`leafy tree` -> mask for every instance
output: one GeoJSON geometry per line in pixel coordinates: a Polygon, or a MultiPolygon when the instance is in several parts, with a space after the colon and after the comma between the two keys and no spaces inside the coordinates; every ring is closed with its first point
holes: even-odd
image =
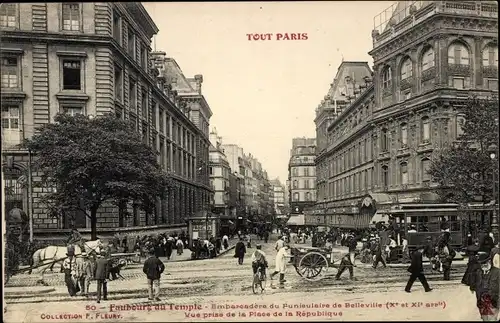
{"type": "Polygon", "coordinates": [[[26,145],[36,156],[35,167],[43,173],[42,180],[43,186],[57,188],[41,198],[46,203],[51,214],[59,214],[70,211],[80,210],[90,217],[92,241],[97,238],[97,217],[99,207],[106,201],[110,201],[117,205],[123,204],[124,201],[137,201],[142,209],[150,214],[154,206],[154,200],[173,182],[161,169],[157,161],[156,151],[142,142],[140,137],[128,122],[116,118],[110,114],[100,117],[92,118],[82,115],[71,116],[59,113],[55,118],[55,122],[42,126],[32,139],[26,141],[26,145]]]}
{"type": "MultiPolygon", "coordinates": [[[[437,183],[444,189],[438,191],[442,198],[451,202],[464,203],[476,200],[480,196],[484,202],[493,200],[493,178],[498,179],[498,161],[490,158],[490,148],[492,144],[498,145],[499,130],[498,125],[498,98],[488,99],[480,99],[472,96],[467,102],[463,110],[465,122],[461,125],[463,133],[454,143],[442,151],[432,162],[428,172],[437,183]]],[[[496,153],[498,160],[498,146],[496,153]]]]}

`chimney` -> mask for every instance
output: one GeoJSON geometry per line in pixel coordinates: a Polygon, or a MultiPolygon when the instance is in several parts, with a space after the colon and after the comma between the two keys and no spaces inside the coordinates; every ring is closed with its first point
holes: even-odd
{"type": "Polygon", "coordinates": [[[196,91],[199,93],[197,94],[202,94],[201,91],[201,86],[203,82],[203,75],[199,74],[198,74],[194,76],[196,83],[196,91]]]}

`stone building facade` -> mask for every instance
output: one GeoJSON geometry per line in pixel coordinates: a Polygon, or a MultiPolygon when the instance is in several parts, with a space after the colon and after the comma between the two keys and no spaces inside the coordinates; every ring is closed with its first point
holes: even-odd
{"type": "Polygon", "coordinates": [[[110,112],[133,123],[145,142],[156,148],[161,166],[173,174],[176,185],[159,200],[154,215],[148,217],[132,205],[124,205],[120,208],[107,205],[101,209],[98,218],[98,228],[107,228],[184,225],[186,218],[209,203],[211,191],[208,176],[208,123],[211,113],[201,93],[202,76],[197,76],[189,85],[189,91],[176,91],[171,79],[161,77],[162,68],[154,65],[156,61],[151,52],[151,39],[159,30],[142,5],[133,3],[15,3],[3,4],[0,13],[2,68],[2,168],[5,179],[7,208],[18,205],[32,215],[34,232],[56,232],[73,227],[90,228],[87,217],[82,213],[70,218],[49,218],[39,198],[48,188],[37,187],[41,175],[31,170],[29,160],[37,157],[16,146],[26,138],[31,137],[37,127],[51,122],[57,113],[84,114],[97,116],[110,112]]]}
{"type": "Polygon", "coordinates": [[[291,214],[302,214],[304,209],[314,205],[316,200],[316,169],[315,165],[316,143],[316,138],[293,138],[292,143],[292,148],[290,152],[290,158],[288,166],[289,198],[290,198],[289,205],[290,203],[291,214]]]}
{"type": "MultiPolygon", "coordinates": [[[[489,1],[400,1],[389,20],[373,32],[373,48],[370,53],[374,60],[373,82],[369,82],[335,118],[328,127],[328,145],[317,157],[318,176],[325,184],[318,187],[317,214],[323,214],[328,225],[344,227],[367,227],[375,210],[375,201],[378,206],[422,202],[439,203],[435,195],[436,186],[426,172],[434,155],[448,144],[454,141],[461,132],[462,110],[468,97],[474,94],[480,97],[487,97],[498,91],[498,41],[497,4],[489,1]]],[[[325,99],[324,106],[333,104],[325,99]]]]}
{"type": "Polygon", "coordinates": [[[226,217],[230,217],[230,208],[229,204],[230,200],[230,182],[229,177],[231,170],[223,149],[221,148],[222,138],[218,136],[216,130],[213,130],[210,134],[210,140],[211,144],[209,151],[209,170],[211,186],[214,191],[214,196],[212,212],[218,215],[226,217]]]}

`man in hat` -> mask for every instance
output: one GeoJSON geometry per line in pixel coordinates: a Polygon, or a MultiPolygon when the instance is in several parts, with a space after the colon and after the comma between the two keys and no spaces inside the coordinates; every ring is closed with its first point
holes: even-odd
{"type": "Polygon", "coordinates": [[[386,263],[382,253],[382,247],[380,242],[380,238],[376,238],[373,245],[372,253],[374,256],[373,268],[376,269],[378,265],[378,264],[380,261],[385,269],[386,267],[386,263]]]}
{"type": "Polygon", "coordinates": [[[78,256],[76,260],[77,264],[77,277],[82,296],[88,296],[90,281],[93,277],[92,264],[88,254],[84,251],[79,258],[78,256]]]}
{"type": "Polygon", "coordinates": [[[423,254],[424,246],[418,246],[416,250],[413,252],[412,257],[411,264],[408,269],[408,272],[410,272],[410,276],[408,282],[406,286],[405,291],[409,293],[411,292],[411,288],[417,277],[422,284],[424,288],[425,292],[429,292],[432,290],[429,286],[424,274],[423,261],[423,254]]]}
{"type": "Polygon", "coordinates": [[[77,280],[77,265],[75,256],[75,252],[74,248],[68,248],[67,257],[63,262],[63,268],[65,276],[65,283],[67,287],[70,296],[75,296],[79,290],[77,280]]]}
{"type": "Polygon", "coordinates": [[[143,268],[143,272],[147,275],[148,291],[148,300],[153,300],[160,301],[159,294],[160,296],[160,275],[164,272],[165,268],[163,263],[155,254],[154,249],[149,252],[150,256],[145,262],[143,268]]]}
{"type": "Polygon", "coordinates": [[[94,276],[97,282],[97,303],[100,303],[101,295],[103,300],[107,300],[107,280],[109,273],[110,268],[110,264],[109,260],[106,256],[106,252],[103,250],[98,256],[96,263],[95,271],[94,276]]]}
{"type": "Polygon", "coordinates": [[[491,265],[491,258],[489,254],[484,252],[478,252],[477,261],[480,265],[471,273],[470,280],[470,291],[476,293],[477,306],[483,321],[497,321],[499,310],[500,284],[500,269],[499,269],[491,265]]]}

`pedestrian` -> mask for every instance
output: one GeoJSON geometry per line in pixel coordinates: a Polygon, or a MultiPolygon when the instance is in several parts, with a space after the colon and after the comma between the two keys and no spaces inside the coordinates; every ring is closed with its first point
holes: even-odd
{"type": "Polygon", "coordinates": [[[184,245],[182,241],[182,239],[177,239],[176,245],[177,251],[177,255],[182,255],[183,253],[184,245]]]}
{"type": "Polygon", "coordinates": [[[165,271],[165,267],[162,261],[155,255],[154,250],[150,250],[150,257],[146,260],[144,264],[143,271],[147,276],[148,288],[148,300],[153,300],[160,301],[159,294],[160,296],[160,276],[165,271]]]}
{"type": "Polygon", "coordinates": [[[466,248],[466,252],[468,257],[468,261],[467,265],[466,270],[462,278],[461,283],[465,285],[470,286],[471,284],[471,280],[472,274],[480,265],[477,260],[477,254],[479,251],[479,241],[478,239],[474,239],[472,244],[470,245],[466,248]]]}
{"type": "Polygon", "coordinates": [[[90,264],[89,260],[88,255],[86,252],[82,252],[81,256],[76,258],[77,268],[77,278],[80,290],[81,290],[81,296],[85,296],[88,294],[88,290],[86,289],[87,273],[87,268],[90,264]]]}
{"type": "Polygon", "coordinates": [[[241,236],[235,247],[235,253],[234,257],[237,258],[238,258],[238,264],[241,265],[243,264],[244,256],[246,252],[246,248],[243,239],[243,237],[241,236]]]}
{"type": "Polygon", "coordinates": [[[373,268],[376,269],[378,265],[378,264],[380,261],[385,269],[386,267],[386,263],[382,255],[382,247],[380,242],[380,238],[377,238],[375,242],[372,250],[374,257],[373,268]]]}
{"type": "Polygon", "coordinates": [[[224,250],[228,249],[229,245],[228,241],[229,239],[230,238],[226,235],[224,235],[222,239],[223,245],[224,250]]]}
{"type": "Polygon", "coordinates": [[[285,245],[284,239],[286,239],[282,236],[280,236],[275,245],[275,250],[278,251],[285,245]]]}
{"type": "Polygon", "coordinates": [[[349,272],[350,278],[350,280],[355,280],[353,267],[354,267],[351,261],[351,258],[349,254],[348,254],[343,257],[342,258],[339,266],[338,271],[335,278],[336,280],[340,280],[340,278],[343,272],[345,272],[346,268],[349,272]]]}
{"type": "Polygon", "coordinates": [[[286,244],[278,250],[275,261],[275,270],[270,276],[271,280],[273,279],[275,275],[279,273],[280,275],[279,281],[282,285],[285,281],[286,283],[285,277],[287,258],[290,258],[289,253],[288,255],[289,246],[290,245],[286,244]]]}
{"type": "Polygon", "coordinates": [[[101,295],[103,300],[107,300],[107,280],[109,273],[110,268],[110,264],[109,259],[105,256],[107,256],[106,252],[102,251],[98,256],[96,263],[94,276],[96,280],[97,284],[97,303],[100,303],[101,295]]]}
{"type": "Polygon", "coordinates": [[[73,297],[77,294],[79,290],[77,278],[77,270],[78,272],[77,264],[75,256],[75,251],[74,246],[68,246],[67,257],[63,262],[63,268],[65,276],[65,283],[67,287],[69,295],[73,297]]]}
{"type": "Polygon", "coordinates": [[[479,252],[477,260],[480,265],[471,275],[470,283],[470,288],[471,292],[476,294],[476,306],[478,307],[482,321],[497,321],[499,310],[500,282],[500,269],[492,266],[490,254],[483,252],[479,252]]]}
{"type": "Polygon", "coordinates": [[[418,246],[417,249],[413,252],[412,257],[411,264],[408,269],[408,272],[410,272],[410,276],[407,284],[404,290],[409,293],[411,292],[411,288],[417,277],[422,284],[424,288],[425,292],[429,292],[433,290],[429,286],[427,280],[424,274],[423,261],[423,254],[424,246],[418,246]]]}
{"type": "Polygon", "coordinates": [[[357,239],[353,234],[350,239],[348,248],[349,252],[350,260],[353,266],[356,267],[355,260],[356,251],[357,247],[357,239]]]}

